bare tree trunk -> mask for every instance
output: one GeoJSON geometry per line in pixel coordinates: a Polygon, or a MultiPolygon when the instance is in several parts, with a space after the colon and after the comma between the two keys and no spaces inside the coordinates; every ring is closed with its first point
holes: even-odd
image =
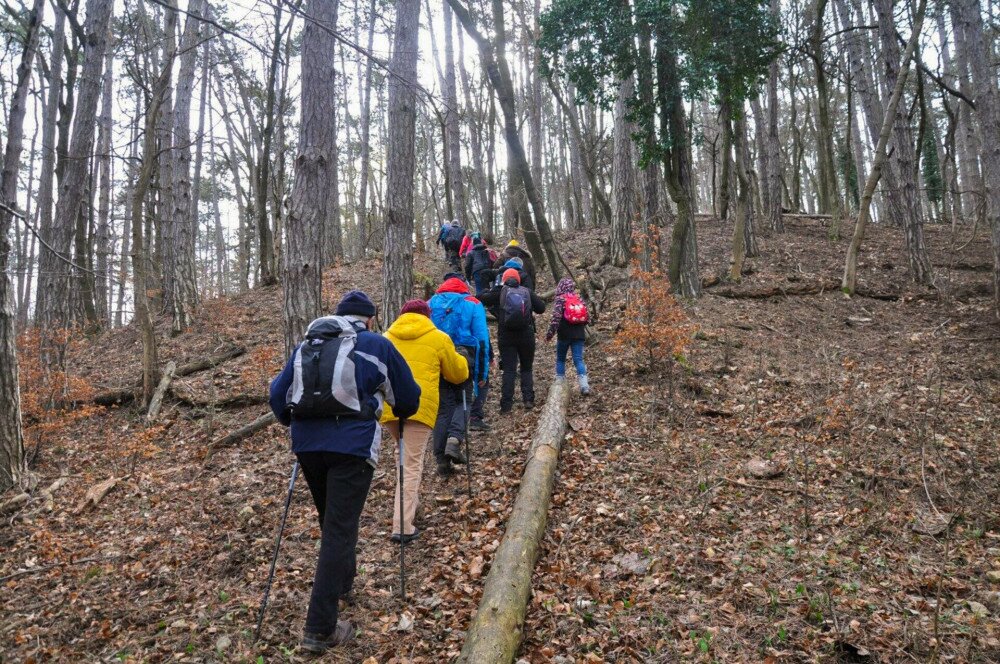
{"type": "MultiPolygon", "coordinates": [[[[959,165],[965,210],[973,215],[985,225],[987,204],[984,183],[984,175],[981,171],[979,160],[983,147],[981,143],[975,120],[979,116],[968,104],[962,103],[959,106],[959,122],[958,137],[959,165]]],[[[970,78],[971,63],[982,54],[969,48],[966,33],[966,25],[961,5],[956,2],[949,3],[951,19],[954,34],[957,72],[960,92],[968,98],[975,97],[973,82],[970,78]]]]}
{"type": "MultiPolygon", "coordinates": [[[[782,193],[782,164],[778,126],[779,104],[778,92],[779,58],[775,57],[769,66],[767,89],[767,127],[766,150],[768,157],[768,169],[766,186],[770,203],[766,225],[776,232],[784,232],[782,209],[783,198],[782,193]]],[[[770,10],[772,19],[777,24],[780,20],[780,0],[770,0],[770,10]]]]}
{"type": "MultiPolygon", "coordinates": [[[[56,129],[63,82],[62,75],[65,58],[65,40],[64,35],[66,18],[64,13],[56,4],[54,8],[55,20],[52,35],[53,44],[49,70],[49,85],[42,124],[42,150],[41,171],[39,175],[38,205],[39,211],[39,234],[43,240],[51,246],[54,241],[53,216],[53,187],[56,159],[56,129]]],[[[43,249],[39,255],[39,275],[35,300],[35,320],[39,323],[42,319],[42,313],[48,306],[44,303],[46,292],[44,274],[53,273],[58,258],[49,251],[43,249]]]]}
{"type": "MultiPolygon", "coordinates": [[[[196,245],[201,226],[200,211],[202,183],[202,171],[204,160],[205,126],[206,114],[208,103],[211,51],[211,40],[205,39],[202,45],[201,67],[202,71],[199,96],[198,125],[195,139],[195,150],[194,169],[192,179],[191,210],[190,214],[193,232],[193,239],[196,245]]],[[[210,260],[205,269],[207,277],[204,282],[204,288],[207,292],[211,292],[212,285],[210,260]]],[[[206,241],[205,245],[210,247],[210,242],[206,241]]],[[[205,15],[209,15],[206,7],[205,15]]]]}
{"type": "Polygon", "coordinates": [[[964,38],[957,48],[964,50],[970,68],[972,89],[976,106],[974,115],[979,119],[980,133],[984,138],[981,145],[980,157],[986,201],[986,215],[989,222],[994,260],[993,278],[995,315],[1000,319],[1000,140],[1000,97],[995,68],[990,65],[990,58],[985,55],[993,52],[984,35],[983,18],[979,0],[959,0],[954,3],[959,7],[959,20],[964,38]]]}
{"type": "Polygon", "coordinates": [[[102,110],[98,121],[99,125],[97,147],[99,175],[98,220],[96,235],[97,252],[95,288],[95,303],[98,322],[103,325],[109,325],[109,279],[110,227],[109,227],[112,179],[111,166],[112,133],[113,79],[112,63],[113,59],[113,49],[109,47],[107,51],[103,77],[102,94],[102,110]]]}
{"type": "Polygon", "coordinates": [[[321,313],[324,233],[328,228],[328,217],[332,214],[330,192],[336,164],[336,120],[330,110],[335,107],[337,82],[333,54],[337,43],[332,31],[336,26],[338,3],[327,0],[309,0],[305,8],[306,18],[302,43],[301,82],[301,119],[294,182],[287,221],[287,240],[283,280],[284,290],[285,348],[288,355],[303,337],[310,321],[321,313]]]}
{"type": "Polygon", "coordinates": [[[668,278],[674,291],[693,298],[701,295],[701,281],[698,272],[697,240],[692,197],[693,186],[688,145],[690,138],[686,124],[679,77],[677,70],[677,54],[668,35],[658,31],[656,37],[657,47],[656,51],[657,105],[660,110],[660,128],[661,140],[667,139],[670,146],[664,153],[664,169],[670,193],[677,206],[677,213],[670,240],[668,260],[668,278]]]}
{"type": "Polygon", "coordinates": [[[271,174],[270,165],[275,123],[274,113],[276,92],[275,87],[283,33],[281,22],[283,11],[283,3],[278,3],[275,7],[273,24],[274,36],[265,91],[264,128],[262,134],[262,147],[256,176],[257,186],[255,207],[258,245],[258,266],[260,277],[260,285],[269,286],[277,283],[277,272],[275,263],[274,238],[268,215],[268,196],[271,174]]]}
{"type": "MultiPolygon", "coordinates": [[[[361,126],[360,155],[361,168],[358,203],[357,208],[357,221],[360,235],[364,236],[369,226],[368,197],[370,174],[370,130],[371,126],[370,109],[372,78],[372,61],[369,57],[366,61],[363,86],[359,79],[359,97],[361,101],[361,105],[359,121],[361,126]]],[[[376,16],[376,0],[371,0],[369,8],[369,17],[367,43],[367,48],[370,53],[373,45],[376,16]]]]}
{"type": "MultiPolygon", "coordinates": [[[[108,27],[112,9],[112,0],[89,0],[84,30],[88,47],[85,51],[77,96],[77,103],[65,170],[55,211],[53,248],[65,257],[69,257],[77,221],[85,201],[86,185],[95,136],[95,119],[102,86],[102,72],[109,33],[108,27]]],[[[57,329],[69,321],[72,314],[71,301],[73,274],[65,262],[60,261],[54,268],[54,274],[43,274],[46,308],[43,319],[48,330],[57,329]]]]}
{"type": "Polygon", "coordinates": [[[174,104],[172,141],[173,163],[173,199],[169,201],[170,207],[172,236],[169,241],[173,243],[173,263],[163,268],[173,271],[172,318],[172,333],[176,335],[190,327],[197,302],[195,243],[197,232],[197,221],[193,214],[191,195],[191,156],[190,115],[197,57],[197,48],[200,37],[202,6],[202,0],[190,0],[184,30],[179,47],[180,61],[174,104]]]}
{"type": "Polygon", "coordinates": [[[415,160],[416,88],[420,0],[397,0],[396,5],[397,14],[394,33],[389,85],[387,164],[385,235],[383,278],[383,311],[388,321],[394,318],[411,295],[413,284],[413,199],[415,160]]]}
{"type": "Polygon", "coordinates": [[[909,70],[909,65],[917,44],[925,13],[927,0],[920,0],[913,26],[911,35],[899,65],[898,74],[892,94],[885,110],[871,171],[865,185],[860,204],[858,217],[851,242],[848,249],[841,289],[850,296],[855,293],[857,284],[857,262],[866,227],[870,217],[870,211],[872,198],[886,160],[887,147],[904,86],[909,70]]]}
{"type": "Polygon", "coordinates": [[[117,300],[114,315],[114,323],[115,327],[121,327],[124,322],[125,283],[128,276],[126,256],[131,256],[130,249],[130,243],[132,235],[132,212],[133,208],[132,201],[134,193],[134,185],[139,169],[136,165],[138,160],[138,137],[140,117],[140,112],[138,108],[131,124],[129,151],[129,160],[127,168],[128,177],[125,187],[124,221],[122,233],[122,244],[119,271],[117,300]]]}
{"type": "Polygon", "coordinates": [[[614,184],[612,193],[614,213],[610,231],[610,254],[612,263],[619,267],[627,266],[632,254],[632,227],[636,212],[635,189],[635,169],[632,149],[634,129],[627,117],[628,112],[627,104],[634,94],[634,80],[631,72],[619,85],[614,111],[614,138],[613,178],[614,184]]]}
{"type": "MultiPolygon", "coordinates": [[[[899,187],[899,195],[902,200],[904,215],[902,221],[911,278],[917,283],[930,286],[934,283],[933,272],[923,237],[923,213],[920,201],[920,190],[918,184],[918,161],[914,153],[914,143],[907,115],[902,108],[898,108],[893,119],[893,133],[890,143],[893,156],[889,167],[894,170],[899,187]]],[[[894,88],[899,72],[900,53],[897,41],[893,13],[893,0],[874,0],[879,18],[879,30],[887,85],[894,88]]]]}
{"type": "Polygon", "coordinates": [[[3,368],[0,372],[0,493],[20,483],[26,471],[21,423],[15,320],[14,293],[8,270],[10,251],[9,232],[14,219],[13,210],[16,206],[17,178],[23,146],[23,126],[32,65],[37,49],[44,8],[44,0],[34,0],[28,20],[24,47],[10,106],[7,127],[7,141],[0,173],[0,234],[0,364],[3,368]]]}
{"type": "Polygon", "coordinates": [[[829,109],[830,96],[823,57],[824,14],[829,0],[816,0],[813,9],[813,20],[809,40],[809,55],[814,63],[818,113],[818,130],[817,139],[819,170],[819,212],[832,214],[830,229],[831,236],[838,237],[842,220],[843,206],[838,189],[834,158],[833,137],[834,128],[829,109]]]}
{"type": "MultiPolygon", "coordinates": [[[[155,181],[151,185],[154,196],[147,201],[147,206],[155,204],[156,213],[146,221],[155,223],[155,237],[147,237],[146,241],[150,243],[153,267],[147,275],[148,281],[159,275],[162,280],[162,290],[151,297],[150,308],[173,313],[173,301],[175,290],[175,243],[173,239],[173,209],[175,174],[174,127],[174,109],[173,74],[172,70],[167,74],[171,77],[164,92],[164,99],[160,105],[156,128],[157,144],[156,148],[157,164],[154,170],[155,181]]],[[[165,62],[168,54],[177,52],[177,41],[178,21],[177,0],[165,0],[163,53],[165,62]]]]}
{"type": "Polygon", "coordinates": [[[453,38],[452,10],[446,1],[443,5],[445,58],[445,118],[448,148],[447,153],[448,161],[447,166],[455,216],[462,226],[468,226],[469,222],[466,197],[461,162],[460,117],[458,111],[458,103],[453,38]]]}

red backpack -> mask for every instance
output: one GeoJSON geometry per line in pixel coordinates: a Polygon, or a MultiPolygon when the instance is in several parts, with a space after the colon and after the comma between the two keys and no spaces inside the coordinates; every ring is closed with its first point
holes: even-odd
{"type": "Polygon", "coordinates": [[[577,294],[573,293],[568,293],[563,296],[563,318],[567,323],[575,325],[587,324],[589,321],[589,313],[585,304],[577,294]]]}

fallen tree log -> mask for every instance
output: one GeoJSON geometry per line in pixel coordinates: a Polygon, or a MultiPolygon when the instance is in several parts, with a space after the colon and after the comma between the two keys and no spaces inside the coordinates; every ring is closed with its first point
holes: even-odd
{"type": "Polygon", "coordinates": [[[534,437],[516,500],[507,524],[505,533],[487,576],[481,602],[466,637],[459,661],[472,664],[508,663],[513,661],[521,640],[527,604],[531,593],[531,579],[546,529],[547,517],[561,445],[567,429],[567,410],[570,394],[568,383],[564,380],[553,382],[534,437]]]}
{"type": "MultiPolygon", "coordinates": [[[[175,370],[174,377],[182,377],[212,368],[246,353],[247,349],[243,346],[232,346],[215,355],[182,365],[175,370]]],[[[130,387],[119,388],[100,393],[93,398],[93,402],[98,405],[107,406],[119,405],[131,402],[135,398],[137,391],[143,386],[140,379],[130,387]]]]}
{"type": "Polygon", "coordinates": [[[238,443],[261,430],[265,429],[277,422],[274,414],[269,412],[259,417],[252,422],[242,427],[211,443],[206,450],[206,457],[205,462],[209,459],[216,448],[229,446],[238,443]]]}
{"type": "Polygon", "coordinates": [[[238,393],[221,396],[203,395],[196,392],[188,385],[181,383],[175,383],[170,388],[171,394],[181,402],[191,406],[220,408],[237,407],[260,404],[268,402],[268,395],[262,391],[253,393],[238,393]]]}
{"type": "Polygon", "coordinates": [[[156,389],[151,400],[147,414],[147,420],[151,422],[155,420],[159,414],[163,400],[170,385],[176,374],[176,362],[170,361],[166,366],[159,384],[156,389]]]}
{"type": "Polygon", "coordinates": [[[719,288],[705,291],[712,295],[732,299],[766,299],[778,297],[808,295],[839,291],[840,286],[839,281],[833,280],[824,280],[816,282],[745,290],[733,288],[719,288]]]}

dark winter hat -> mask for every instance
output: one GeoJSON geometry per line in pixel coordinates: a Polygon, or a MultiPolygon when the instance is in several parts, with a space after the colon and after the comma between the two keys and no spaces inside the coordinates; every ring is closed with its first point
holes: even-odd
{"type": "Polygon", "coordinates": [[[512,280],[517,282],[519,285],[520,281],[520,276],[517,270],[512,268],[505,271],[502,276],[502,282],[506,283],[512,280]]]}
{"type": "Polygon", "coordinates": [[[448,272],[444,274],[443,281],[447,281],[450,279],[458,279],[464,282],[466,280],[464,275],[460,273],[456,272],[448,272]]]}
{"type": "Polygon", "coordinates": [[[335,312],[337,316],[354,315],[370,318],[376,316],[376,307],[367,294],[362,291],[356,290],[352,290],[345,294],[338,305],[335,312]]]}
{"type": "Polygon", "coordinates": [[[428,304],[424,300],[414,299],[406,302],[400,311],[400,315],[408,313],[414,313],[422,315],[429,318],[431,317],[431,311],[428,304]]]}

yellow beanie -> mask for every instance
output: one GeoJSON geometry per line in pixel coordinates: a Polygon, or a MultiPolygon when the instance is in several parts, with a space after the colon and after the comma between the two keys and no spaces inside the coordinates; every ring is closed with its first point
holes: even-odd
{"type": "Polygon", "coordinates": [[[516,247],[520,246],[520,244],[516,239],[512,239],[508,244],[507,246],[510,247],[516,247]]]}

